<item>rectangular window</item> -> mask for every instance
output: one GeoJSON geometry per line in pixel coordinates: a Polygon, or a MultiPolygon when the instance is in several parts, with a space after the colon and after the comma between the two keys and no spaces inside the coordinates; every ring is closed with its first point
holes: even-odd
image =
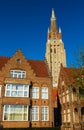
{"type": "Polygon", "coordinates": [[[65,124],[66,120],[66,111],[65,109],[63,114],[64,118],[63,121],[65,124]]]}
{"type": "Polygon", "coordinates": [[[63,91],[63,103],[65,103],[65,93],[63,91]]]}
{"type": "Polygon", "coordinates": [[[39,99],[39,87],[32,87],[32,98],[35,99],[39,99]]]}
{"type": "Polygon", "coordinates": [[[6,87],[5,96],[10,97],[29,97],[29,85],[17,84],[6,84],[6,87]]]}
{"type": "Polygon", "coordinates": [[[25,71],[17,70],[11,70],[10,73],[10,77],[15,78],[26,78],[26,72],[25,71]]]}
{"type": "Polygon", "coordinates": [[[70,122],[70,109],[68,109],[67,112],[67,122],[70,122]]]}
{"type": "Polygon", "coordinates": [[[69,91],[67,89],[66,94],[66,101],[69,102],[69,91]]]}
{"type": "Polygon", "coordinates": [[[48,88],[46,87],[42,87],[42,94],[41,92],[42,96],[42,99],[48,99],[48,88]]]}
{"type": "Polygon", "coordinates": [[[39,119],[39,107],[37,106],[32,106],[32,121],[38,121],[39,119]]]}
{"type": "Polygon", "coordinates": [[[40,120],[44,121],[48,121],[49,119],[49,110],[48,106],[42,106],[41,109],[41,115],[42,119],[40,120]]]}
{"type": "Polygon", "coordinates": [[[62,81],[62,86],[64,86],[64,81],[62,81]]]}
{"type": "Polygon", "coordinates": [[[74,100],[74,96],[72,91],[71,95],[72,103],[74,100]]]}
{"type": "Polygon", "coordinates": [[[28,121],[28,105],[4,105],[4,109],[3,120],[6,121],[28,121]]]}

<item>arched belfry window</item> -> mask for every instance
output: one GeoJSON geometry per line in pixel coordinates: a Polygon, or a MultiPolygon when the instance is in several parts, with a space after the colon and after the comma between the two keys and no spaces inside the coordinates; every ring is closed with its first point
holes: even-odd
{"type": "Polygon", "coordinates": [[[51,54],[52,53],[52,49],[50,49],[51,54]]]}
{"type": "Polygon", "coordinates": [[[54,48],[54,53],[56,53],[56,48],[54,48]]]}

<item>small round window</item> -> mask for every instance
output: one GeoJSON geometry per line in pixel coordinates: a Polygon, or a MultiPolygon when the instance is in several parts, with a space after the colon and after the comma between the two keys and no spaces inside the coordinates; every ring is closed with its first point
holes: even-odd
{"type": "Polygon", "coordinates": [[[17,63],[20,63],[22,61],[19,59],[17,59],[17,63]]]}

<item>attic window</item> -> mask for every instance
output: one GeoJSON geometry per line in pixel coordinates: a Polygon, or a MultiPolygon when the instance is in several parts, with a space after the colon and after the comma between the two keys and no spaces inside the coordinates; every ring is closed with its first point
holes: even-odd
{"type": "Polygon", "coordinates": [[[10,77],[15,78],[26,78],[26,71],[16,70],[11,70],[10,73],[10,77]]]}
{"type": "Polygon", "coordinates": [[[17,63],[20,63],[22,61],[19,59],[17,59],[17,63]]]}

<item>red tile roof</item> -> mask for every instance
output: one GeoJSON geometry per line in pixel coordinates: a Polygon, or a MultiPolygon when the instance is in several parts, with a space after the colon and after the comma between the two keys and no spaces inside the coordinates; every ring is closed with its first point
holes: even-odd
{"type": "Polygon", "coordinates": [[[0,57],[0,72],[3,66],[4,67],[6,63],[7,63],[10,58],[8,57],[0,57]]]}
{"type": "Polygon", "coordinates": [[[36,76],[41,77],[49,77],[49,75],[47,67],[45,61],[33,60],[28,60],[28,64],[29,63],[31,67],[34,71],[36,74],[36,76]]]}
{"type": "Polygon", "coordinates": [[[64,78],[66,82],[71,83],[73,82],[74,83],[76,78],[73,76],[77,75],[76,76],[80,73],[80,69],[74,68],[70,68],[62,67],[61,72],[61,73],[64,78]]]}
{"type": "MultiPolygon", "coordinates": [[[[28,60],[27,58],[27,60],[31,67],[34,71],[36,75],[36,76],[41,77],[49,77],[48,71],[45,61],[33,60],[28,60]]],[[[0,69],[1,71],[3,66],[4,67],[6,63],[7,63],[10,58],[8,57],[0,57],[0,69]]]]}

